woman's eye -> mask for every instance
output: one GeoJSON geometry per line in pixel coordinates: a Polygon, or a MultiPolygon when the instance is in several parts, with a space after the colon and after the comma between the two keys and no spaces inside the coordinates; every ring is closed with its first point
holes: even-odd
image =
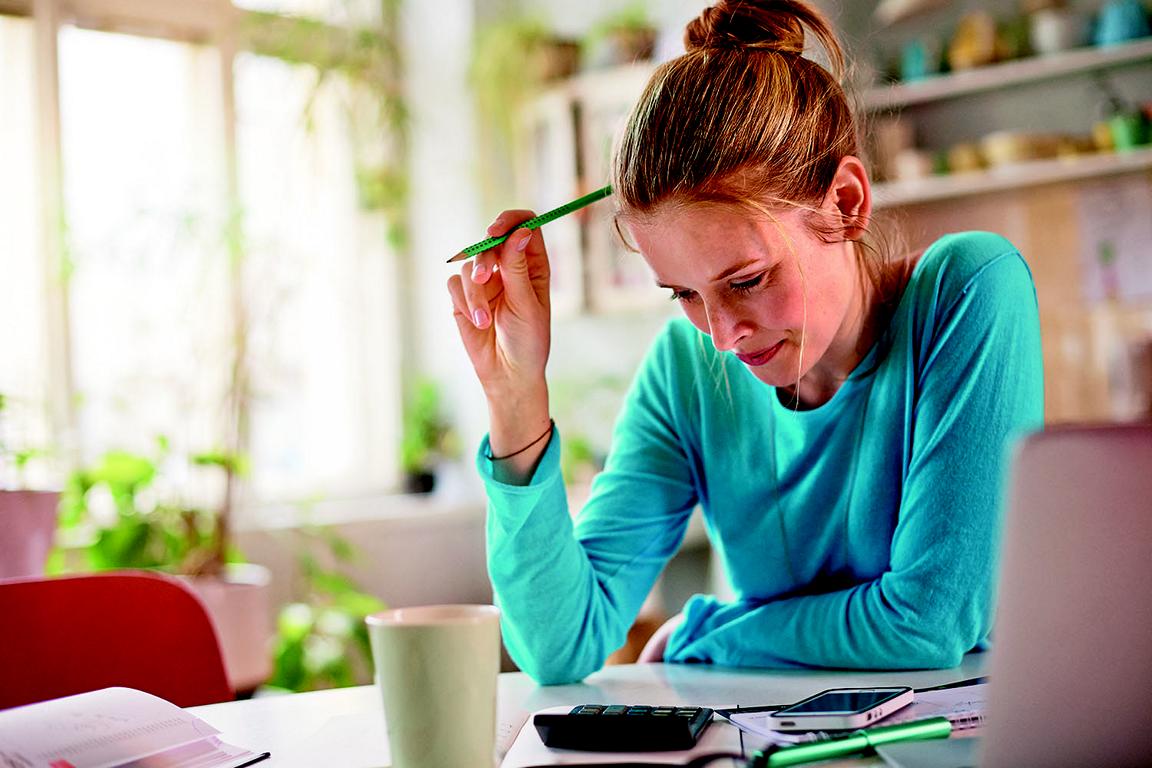
{"type": "Polygon", "coordinates": [[[697,295],[694,291],[684,289],[686,290],[673,290],[669,298],[674,301],[678,301],[683,303],[695,301],[697,295]]]}
{"type": "Polygon", "coordinates": [[[742,281],[734,282],[730,284],[731,289],[737,292],[746,292],[750,291],[758,286],[762,283],[764,276],[762,273],[750,279],[742,281]]]}

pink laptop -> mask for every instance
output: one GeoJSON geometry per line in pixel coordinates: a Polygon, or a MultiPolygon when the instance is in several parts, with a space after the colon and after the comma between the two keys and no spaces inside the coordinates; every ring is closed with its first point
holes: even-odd
{"type": "Polygon", "coordinates": [[[888,764],[902,768],[1059,768],[1152,766],[1152,425],[1054,428],[1029,436],[1018,446],[1011,468],[997,616],[990,654],[987,723],[980,738],[900,744],[879,750],[888,764]]]}
{"type": "Polygon", "coordinates": [[[988,768],[1026,768],[1030,766],[1152,766],[1152,425],[1054,428],[1027,438],[1019,447],[1012,466],[996,627],[991,651],[988,723],[979,764],[988,768]]]}

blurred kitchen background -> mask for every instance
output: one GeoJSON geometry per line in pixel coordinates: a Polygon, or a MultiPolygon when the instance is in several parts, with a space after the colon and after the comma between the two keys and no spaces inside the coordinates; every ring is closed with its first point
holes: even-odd
{"type": "MultiPolygon", "coordinates": [[[[188,575],[212,602],[225,582],[246,592],[240,608],[214,607],[232,654],[233,683],[242,692],[269,685],[298,689],[364,681],[360,617],[377,606],[491,600],[484,564],[483,495],[472,462],[486,423],[485,402],[458,341],[446,288],[448,257],[475,241],[502,207],[548,209],[605,184],[612,139],[655,65],[682,52],[681,31],[705,0],[521,0],[0,0],[0,473],[1,575],[83,568],[155,567],[188,575]]],[[[880,226],[892,242],[918,248],[947,230],[990,229],[1019,245],[1033,270],[1041,303],[1048,422],[1148,419],[1152,397],[1152,50],[1148,6],[1135,0],[821,0],[851,49],[851,91],[864,116],[880,226]]],[[[563,462],[575,510],[607,451],[614,414],[646,345],[675,310],[639,260],[614,242],[608,203],[546,226],[555,277],[552,403],[565,440],[563,462]]],[[[634,642],[697,591],[726,592],[698,521],[648,603],[634,642]]]]}

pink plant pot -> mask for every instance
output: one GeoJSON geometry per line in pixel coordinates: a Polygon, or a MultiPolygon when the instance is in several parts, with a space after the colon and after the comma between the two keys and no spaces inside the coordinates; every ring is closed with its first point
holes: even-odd
{"type": "Polygon", "coordinates": [[[263,566],[252,564],[231,564],[223,577],[186,577],[188,584],[201,598],[216,628],[230,684],[238,692],[253,691],[272,675],[272,645],[273,635],[270,602],[270,572],[263,566]]]}
{"type": "Polygon", "coordinates": [[[0,529],[3,533],[0,537],[0,578],[10,578],[43,576],[46,560],[53,545],[57,521],[57,510],[60,496],[58,492],[21,490],[17,491],[0,491],[0,529]]]}

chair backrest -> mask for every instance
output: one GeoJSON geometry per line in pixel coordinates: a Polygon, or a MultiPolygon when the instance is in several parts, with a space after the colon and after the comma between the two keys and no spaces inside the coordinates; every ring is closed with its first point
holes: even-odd
{"type": "Polygon", "coordinates": [[[1008,503],[996,631],[992,640],[988,721],[981,764],[989,768],[1018,768],[1084,765],[1147,766],[1152,758],[1152,716],[1152,425],[1054,428],[1032,435],[1022,442],[1015,457],[1008,503]]]}
{"type": "Polygon", "coordinates": [[[0,641],[0,709],[112,686],[131,687],[151,693],[183,707],[233,700],[214,627],[198,597],[178,579],[149,572],[132,571],[47,578],[0,581],[0,623],[4,627],[0,641]]]}

